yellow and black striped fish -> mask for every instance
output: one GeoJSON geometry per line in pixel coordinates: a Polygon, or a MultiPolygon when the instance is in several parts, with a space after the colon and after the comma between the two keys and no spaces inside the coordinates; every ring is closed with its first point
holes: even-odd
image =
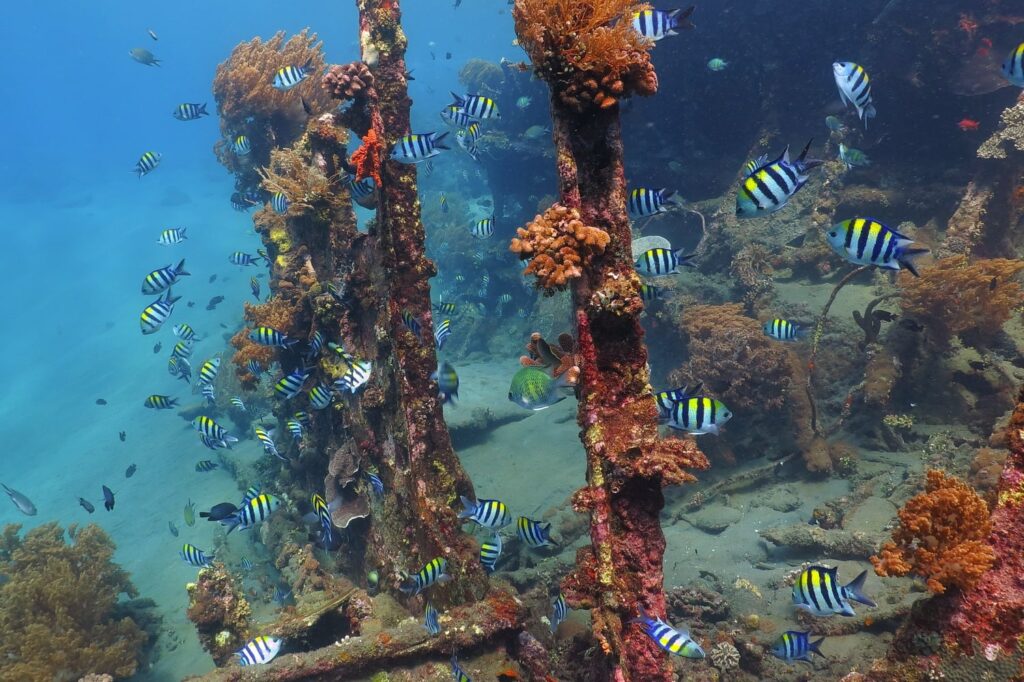
{"type": "Polygon", "coordinates": [[[230,534],[236,527],[245,530],[265,520],[282,505],[281,500],[273,495],[261,493],[245,501],[241,507],[233,514],[226,518],[221,520],[221,524],[228,528],[227,533],[230,534]]]}
{"type": "Polygon", "coordinates": [[[310,75],[312,67],[312,59],[311,59],[301,66],[288,65],[281,68],[276,72],[272,83],[273,87],[282,91],[287,91],[300,83],[310,75]]]}
{"type": "Polygon", "coordinates": [[[183,258],[175,268],[170,265],[155,270],[149,273],[144,279],[142,286],[142,294],[153,295],[158,294],[169,288],[176,282],[178,277],[191,275],[185,269],[185,261],[183,258]]]}
{"type": "Polygon", "coordinates": [[[447,560],[443,558],[439,557],[431,560],[416,574],[406,579],[400,587],[401,591],[413,595],[419,594],[423,590],[437,583],[443,583],[451,580],[451,576],[446,574],[447,560]]]}
{"type": "Polygon", "coordinates": [[[496,532],[492,539],[482,542],[480,548],[480,561],[482,565],[488,573],[493,572],[502,552],[503,543],[500,533],[496,532]]]}
{"type": "Polygon", "coordinates": [[[164,395],[154,394],[147,397],[144,402],[144,407],[158,410],[171,409],[178,406],[177,399],[164,395]]]}
{"type": "Polygon", "coordinates": [[[672,198],[676,193],[665,188],[657,189],[640,187],[631,190],[628,197],[627,207],[630,214],[636,217],[648,216],[669,211],[671,207],[678,206],[672,198]]]}
{"type": "Polygon", "coordinates": [[[675,403],[669,416],[668,424],[672,429],[682,430],[694,435],[711,434],[718,435],[721,426],[731,419],[732,414],[724,404],[717,400],[705,397],[692,397],[675,403]]]}
{"type": "Polygon", "coordinates": [[[309,390],[309,396],[310,406],[315,410],[322,410],[329,406],[333,400],[334,395],[330,387],[319,383],[309,390]]]}
{"type": "Polygon", "coordinates": [[[393,160],[405,163],[417,163],[438,155],[443,150],[451,149],[440,142],[447,135],[447,131],[440,134],[431,132],[422,134],[411,134],[403,136],[396,141],[390,157],[393,160]]]}
{"type": "Polygon", "coordinates": [[[500,118],[500,112],[496,102],[491,98],[481,95],[469,94],[462,96],[452,92],[454,100],[451,106],[456,106],[463,110],[469,118],[480,120],[483,119],[500,118]]]}
{"type": "Polygon", "coordinates": [[[690,262],[696,254],[685,254],[685,249],[672,250],[668,248],[656,247],[643,252],[635,262],[636,269],[640,274],[653,277],[679,273],[678,267],[683,266],[696,267],[690,262]]]}
{"type": "Polygon", "coordinates": [[[550,537],[551,523],[543,524],[527,517],[520,516],[517,520],[517,532],[520,539],[528,546],[532,548],[538,548],[546,546],[553,546],[556,544],[550,537]]]}
{"type": "Polygon", "coordinates": [[[211,567],[211,563],[214,558],[214,554],[207,554],[202,550],[191,544],[185,543],[179,553],[180,557],[187,563],[196,567],[211,567]]]}
{"type": "Polygon", "coordinates": [[[275,385],[274,389],[277,396],[283,399],[289,399],[293,398],[299,394],[305,382],[309,376],[311,372],[301,369],[297,369],[281,378],[275,385]]]}
{"type": "Polygon", "coordinates": [[[512,517],[506,505],[499,500],[474,500],[464,496],[460,496],[465,509],[459,513],[458,518],[463,519],[469,519],[484,527],[495,529],[504,527],[512,522],[512,517]]]}
{"type": "Polygon", "coordinates": [[[221,362],[220,358],[215,357],[207,360],[201,365],[199,372],[199,385],[211,385],[216,378],[219,368],[221,362]]]}
{"type": "Polygon", "coordinates": [[[857,218],[844,221],[834,226],[826,235],[826,239],[835,252],[850,262],[859,265],[873,265],[884,269],[897,270],[905,268],[915,276],[919,275],[912,261],[914,257],[929,252],[923,248],[910,248],[913,240],[899,233],[880,222],[870,218],[857,218]]]}
{"type": "Polygon", "coordinates": [[[170,289],[168,289],[164,296],[158,299],[144,309],[140,316],[140,325],[143,334],[147,335],[157,332],[173,311],[175,302],[181,299],[179,297],[173,297],[170,289]]]}
{"type": "Polygon", "coordinates": [[[824,163],[819,160],[806,158],[812,141],[811,139],[794,162],[790,160],[788,146],[778,159],[763,165],[753,171],[743,179],[737,192],[736,205],[736,217],[747,218],[766,215],[782,209],[796,192],[804,186],[809,178],[806,172],[824,163]]]}
{"type": "Polygon", "coordinates": [[[271,327],[263,326],[258,326],[251,331],[248,336],[249,339],[261,345],[284,348],[290,348],[299,342],[299,339],[291,339],[281,332],[271,327]]]}
{"type": "Polygon", "coordinates": [[[1019,87],[1024,87],[1024,42],[1015,47],[1006,60],[1002,65],[1002,72],[1010,83],[1019,87]]]}
{"type": "Polygon", "coordinates": [[[140,179],[157,168],[163,155],[151,151],[147,151],[142,154],[138,161],[134,170],[140,179]]]}
{"type": "Polygon", "coordinates": [[[806,330],[787,320],[776,318],[764,323],[762,327],[764,334],[778,340],[787,341],[792,341],[802,339],[806,334],[806,330]]]}
{"type": "Polygon", "coordinates": [[[196,120],[209,114],[206,110],[206,103],[182,103],[176,107],[173,113],[174,118],[180,121],[189,121],[196,120]]]}
{"type": "Polygon", "coordinates": [[[851,600],[875,608],[875,602],[863,594],[863,586],[866,579],[867,571],[863,571],[850,583],[844,586],[840,585],[838,579],[838,567],[829,568],[818,565],[811,565],[799,575],[794,583],[792,593],[793,602],[797,608],[803,609],[816,616],[841,615],[851,617],[856,615],[850,603],[851,600]]]}

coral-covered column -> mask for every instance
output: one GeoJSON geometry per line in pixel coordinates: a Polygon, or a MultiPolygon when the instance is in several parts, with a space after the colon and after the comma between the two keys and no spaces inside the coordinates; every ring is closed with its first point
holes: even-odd
{"type": "Polygon", "coordinates": [[[578,551],[576,570],[563,581],[563,593],[572,606],[591,608],[595,633],[604,654],[589,679],[649,681],[676,679],[662,651],[637,627],[628,623],[642,608],[654,615],[665,614],[662,562],[665,545],[659,515],[664,503],[662,486],[693,480],[686,468],[707,468],[707,461],[691,440],[658,441],[656,406],[651,398],[646,353],[639,317],[643,307],[631,251],[631,228],[626,212],[626,187],[617,100],[632,93],[653,94],[658,84],[643,44],[628,21],[636,7],[630,2],[587,3],[570,0],[517,0],[514,11],[517,32],[538,73],[551,86],[553,127],[561,205],[578,211],[581,223],[604,230],[610,238],[602,255],[582,261],[572,285],[580,367],[578,420],[587,456],[587,485],[573,496],[575,509],[590,512],[592,547],[578,551]]]}
{"type": "Polygon", "coordinates": [[[431,374],[437,365],[430,314],[429,278],[437,272],[425,255],[425,233],[420,217],[415,167],[385,160],[387,148],[399,137],[409,133],[411,103],[407,91],[405,54],[406,40],[400,24],[400,8],[397,0],[359,0],[361,56],[373,75],[374,85],[365,96],[369,138],[386,143],[368,152],[381,157],[365,166],[379,169],[382,177],[376,219],[371,227],[371,235],[376,238],[383,272],[388,274],[381,283],[378,316],[378,340],[380,361],[387,380],[381,387],[385,397],[363,436],[377,440],[370,448],[377,451],[383,477],[395,493],[387,499],[387,513],[373,520],[371,549],[379,565],[414,571],[435,557],[445,557],[456,580],[449,584],[456,600],[481,596],[487,580],[475,556],[475,546],[461,530],[452,505],[458,494],[472,495],[470,482],[452,448],[431,374]],[[401,319],[404,310],[423,322],[422,340],[409,331],[401,319]]]}

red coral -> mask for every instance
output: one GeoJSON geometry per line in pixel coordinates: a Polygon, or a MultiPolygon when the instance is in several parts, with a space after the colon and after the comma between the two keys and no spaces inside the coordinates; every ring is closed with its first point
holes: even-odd
{"type": "Polygon", "coordinates": [[[356,180],[362,180],[368,177],[372,177],[377,187],[382,186],[380,174],[383,148],[375,129],[371,128],[362,139],[362,145],[352,155],[350,162],[356,169],[356,180]]]}
{"type": "Polygon", "coordinates": [[[996,554],[985,542],[991,531],[988,508],[984,500],[967,484],[938,470],[930,470],[927,474],[926,491],[910,499],[899,512],[899,526],[893,531],[893,542],[884,543],[879,556],[870,557],[879,576],[904,575],[913,572],[926,578],[929,589],[941,595],[949,586],[969,590],[993,564],[996,554]]]}

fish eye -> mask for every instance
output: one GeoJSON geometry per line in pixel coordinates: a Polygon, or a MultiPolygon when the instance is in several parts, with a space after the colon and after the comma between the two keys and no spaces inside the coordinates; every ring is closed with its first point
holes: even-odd
{"type": "Polygon", "coordinates": [[[837,232],[833,230],[834,231],[829,232],[829,236],[831,237],[835,237],[837,234],[837,232]]]}

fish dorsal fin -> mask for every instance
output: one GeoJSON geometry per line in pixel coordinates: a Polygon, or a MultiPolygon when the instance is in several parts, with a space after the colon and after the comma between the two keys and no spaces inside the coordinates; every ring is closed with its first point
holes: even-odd
{"type": "Polygon", "coordinates": [[[789,145],[787,145],[784,151],[780,157],[771,163],[782,163],[788,165],[791,163],[789,152],[789,145]]]}

